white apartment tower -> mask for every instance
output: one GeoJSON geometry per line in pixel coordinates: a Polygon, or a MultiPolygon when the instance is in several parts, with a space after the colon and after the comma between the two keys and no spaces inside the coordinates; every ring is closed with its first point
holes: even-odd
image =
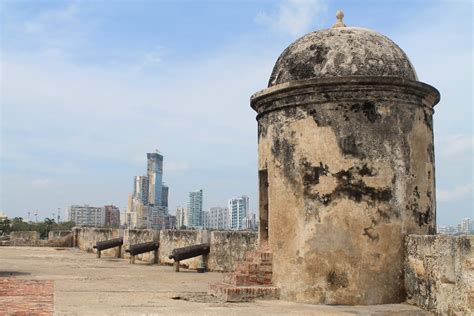
{"type": "Polygon", "coordinates": [[[206,211],[207,215],[206,228],[220,230],[225,230],[229,228],[228,219],[229,221],[229,211],[227,208],[221,207],[212,207],[207,213],[206,211]]]}
{"type": "Polygon", "coordinates": [[[203,202],[203,189],[192,192],[189,193],[188,208],[188,223],[189,227],[199,228],[203,228],[203,212],[202,208],[203,202]]]}
{"type": "Polygon", "coordinates": [[[243,229],[242,220],[246,217],[249,210],[249,198],[246,196],[239,196],[241,197],[230,198],[228,204],[229,215],[228,222],[228,227],[232,230],[239,230],[243,229]]]}

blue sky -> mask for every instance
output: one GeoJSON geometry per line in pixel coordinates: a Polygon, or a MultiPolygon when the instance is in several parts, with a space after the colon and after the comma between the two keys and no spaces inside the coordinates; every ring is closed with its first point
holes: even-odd
{"type": "Polygon", "coordinates": [[[249,195],[252,211],[257,210],[257,145],[255,113],[249,107],[249,95],[266,87],[274,63],[281,52],[292,42],[307,32],[332,26],[336,9],[344,9],[346,25],[372,28],[390,37],[408,54],[418,73],[419,79],[438,88],[443,98],[434,110],[438,224],[455,224],[465,217],[473,217],[473,179],[472,4],[468,1],[204,1],[5,1],[1,2],[1,210],[11,216],[27,216],[27,212],[38,210],[40,219],[72,204],[102,205],[112,203],[123,209],[133,184],[133,177],[146,171],[146,153],[159,149],[165,156],[164,180],[170,187],[170,210],[186,205],[188,191],[203,188],[205,208],[225,204],[230,196],[249,195]]]}

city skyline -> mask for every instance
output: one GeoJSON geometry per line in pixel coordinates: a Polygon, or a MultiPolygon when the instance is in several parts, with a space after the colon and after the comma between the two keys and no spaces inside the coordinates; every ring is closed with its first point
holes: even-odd
{"type": "Polygon", "coordinates": [[[203,209],[226,204],[226,199],[236,194],[249,195],[251,211],[257,212],[256,135],[255,115],[248,105],[250,95],[266,87],[275,59],[288,44],[309,31],[330,27],[337,9],[344,9],[346,24],[371,28],[392,38],[410,57],[421,81],[431,84],[441,90],[441,102],[435,107],[434,124],[436,161],[437,215],[439,225],[453,225],[466,217],[473,218],[473,166],[472,99],[470,95],[472,84],[472,8],[468,2],[388,2],[368,4],[320,1],[300,1],[296,9],[294,1],[247,3],[144,3],[139,7],[130,2],[118,5],[90,2],[46,1],[39,3],[1,2],[2,53],[1,62],[2,144],[1,167],[2,182],[0,210],[10,217],[26,217],[38,210],[38,219],[49,217],[59,208],[63,211],[71,204],[114,205],[124,209],[132,175],[142,174],[143,153],[158,147],[170,158],[163,164],[167,172],[166,183],[170,188],[169,209],[174,211],[178,205],[185,206],[188,191],[201,187],[206,193],[203,209]],[[426,21],[421,29],[419,21],[426,21]]]}

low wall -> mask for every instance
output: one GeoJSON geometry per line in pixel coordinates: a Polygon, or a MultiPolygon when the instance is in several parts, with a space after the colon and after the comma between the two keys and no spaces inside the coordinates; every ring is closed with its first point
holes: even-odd
{"type": "MultiPolygon", "coordinates": [[[[159,259],[160,263],[165,264],[171,264],[175,261],[167,257],[172,253],[172,250],[176,248],[189,246],[209,242],[208,237],[208,231],[204,230],[161,230],[160,233],[160,240],[159,259]]],[[[180,262],[181,265],[190,269],[196,269],[202,257],[198,256],[193,258],[181,261],[180,262]]]]}
{"type": "Polygon", "coordinates": [[[14,246],[38,246],[40,243],[40,236],[39,232],[35,231],[15,231],[10,233],[9,238],[10,238],[9,245],[14,246]]]}
{"type": "MultiPolygon", "coordinates": [[[[123,245],[122,258],[130,258],[129,253],[125,253],[125,250],[129,248],[131,244],[132,245],[146,242],[150,242],[155,241],[159,243],[160,231],[156,230],[142,229],[134,229],[130,230],[124,230],[123,239],[123,245]]],[[[135,256],[137,257],[135,258],[146,262],[153,262],[154,258],[154,252],[149,252],[135,256]]]]}
{"type": "Polygon", "coordinates": [[[405,285],[407,293],[407,302],[440,315],[471,315],[474,311],[474,235],[460,237],[439,235],[409,235],[406,239],[405,281],[405,285]]]}
{"type": "Polygon", "coordinates": [[[208,258],[208,270],[213,271],[227,272],[234,271],[236,262],[244,260],[246,252],[257,249],[258,241],[258,236],[257,232],[218,231],[212,231],[210,234],[210,254],[208,258]]]}
{"type": "MultiPolygon", "coordinates": [[[[124,251],[131,245],[145,242],[156,241],[160,242],[159,253],[159,263],[170,265],[175,261],[168,258],[174,249],[204,243],[210,243],[210,253],[208,257],[207,266],[208,270],[226,272],[233,271],[236,262],[244,259],[246,252],[257,248],[257,232],[216,231],[210,232],[206,230],[148,230],[144,229],[130,230],[87,228],[73,228],[74,245],[82,250],[97,253],[93,247],[97,242],[114,238],[123,237],[124,241],[122,249],[122,258],[128,258],[131,256],[124,251]]],[[[186,260],[180,261],[181,266],[191,269],[196,269],[200,263],[201,257],[199,256],[186,260]]],[[[154,258],[152,252],[136,256],[137,259],[147,262],[152,262],[154,258]]],[[[102,256],[107,257],[115,257],[117,248],[102,251],[102,256]]]]}
{"type": "MultiPolygon", "coordinates": [[[[98,252],[93,247],[98,241],[102,241],[121,237],[120,235],[121,231],[119,229],[99,228],[77,228],[77,227],[73,229],[74,241],[74,245],[80,249],[89,252],[98,252]]],[[[117,256],[118,247],[106,250],[101,252],[102,256],[117,256]]]]}
{"type": "Polygon", "coordinates": [[[48,245],[54,247],[72,247],[73,245],[73,235],[72,231],[50,231],[48,235],[48,245]]]}

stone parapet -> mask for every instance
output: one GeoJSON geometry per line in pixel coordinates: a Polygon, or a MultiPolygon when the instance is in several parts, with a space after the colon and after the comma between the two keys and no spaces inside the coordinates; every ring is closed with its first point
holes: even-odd
{"type": "Polygon", "coordinates": [[[405,284],[408,302],[440,315],[471,315],[474,311],[474,235],[465,236],[423,235],[408,235],[405,240],[406,248],[406,258],[404,266],[405,278],[405,284]]]}
{"type": "Polygon", "coordinates": [[[208,270],[224,272],[234,271],[236,263],[245,259],[245,254],[249,251],[257,249],[257,245],[258,237],[256,232],[224,231],[212,231],[210,234],[210,242],[211,248],[208,260],[208,270]]]}
{"type": "Polygon", "coordinates": [[[14,246],[39,246],[40,244],[40,236],[39,232],[35,231],[15,231],[10,233],[10,241],[9,245],[14,246]]]}
{"type": "MultiPolygon", "coordinates": [[[[146,229],[132,229],[128,230],[123,230],[123,249],[121,254],[123,258],[129,258],[130,254],[125,252],[125,249],[129,249],[130,245],[139,244],[149,242],[158,242],[160,235],[160,231],[156,230],[146,229]]],[[[151,263],[154,262],[154,252],[149,252],[137,255],[136,254],[136,259],[151,263]]]]}
{"type": "MultiPolygon", "coordinates": [[[[190,246],[209,242],[209,235],[207,230],[161,230],[160,235],[159,262],[162,264],[173,264],[174,260],[167,257],[172,253],[173,249],[178,248],[190,246]]],[[[180,261],[180,265],[190,269],[196,269],[198,265],[201,260],[201,256],[196,257],[180,261]]]]}
{"type": "Polygon", "coordinates": [[[73,236],[72,231],[64,230],[60,231],[50,231],[48,235],[48,245],[54,247],[72,247],[73,245],[73,236]]]}
{"type": "MultiPolygon", "coordinates": [[[[248,231],[218,231],[196,230],[156,230],[140,229],[124,230],[114,229],[80,228],[73,228],[74,241],[73,245],[84,251],[96,253],[96,250],[92,248],[98,241],[102,241],[120,237],[123,237],[123,248],[121,254],[121,258],[129,258],[129,254],[124,251],[131,245],[148,242],[155,241],[160,243],[159,252],[159,264],[173,264],[174,260],[168,258],[174,249],[184,247],[205,243],[210,243],[210,253],[207,257],[207,269],[210,271],[229,272],[234,271],[236,263],[244,259],[246,253],[257,248],[257,233],[248,231]]],[[[201,260],[201,256],[180,261],[180,265],[187,268],[196,269],[201,260]]],[[[102,257],[116,257],[118,248],[115,248],[102,251],[102,257]]],[[[146,253],[137,256],[137,259],[147,262],[153,262],[153,253],[146,253]]]]}

